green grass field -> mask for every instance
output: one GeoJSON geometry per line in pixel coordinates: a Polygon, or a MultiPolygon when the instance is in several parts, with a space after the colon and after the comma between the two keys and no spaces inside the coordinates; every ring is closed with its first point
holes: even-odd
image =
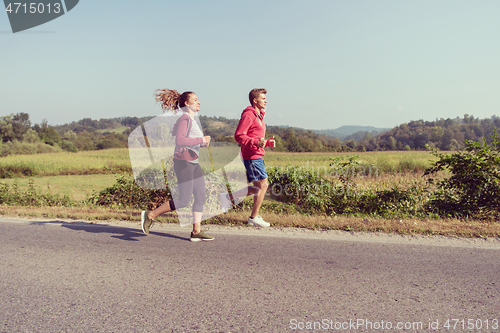
{"type": "Polygon", "coordinates": [[[275,152],[267,152],[265,158],[266,166],[272,167],[277,166],[285,166],[288,164],[303,167],[311,171],[320,172],[326,168],[328,170],[332,159],[337,157],[346,160],[350,157],[354,156],[358,157],[357,161],[363,166],[367,167],[372,166],[376,166],[380,174],[389,173],[394,173],[421,172],[431,165],[431,161],[436,160],[436,158],[426,151],[389,151],[387,152],[367,152],[345,153],[297,153],[275,152]]]}
{"type": "Polygon", "coordinates": [[[0,169],[6,169],[13,170],[13,174],[17,170],[31,170],[35,176],[77,175],[98,174],[130,170],[130,163],[128,149],[108,149],[110,150],[90,151],[86,151],[74,153],[65,152],[28,155],[12,155],[0,158],[0,169]]]}
{"type": "Polygon", "coordinates": [[[34,177],[26,177],[0,180],[0,183],[5,183],[12,186],[15,182],[20,190],[27,189],[31,178],[34,182],[34,186],[37,191],[42,194],[50,193],[62,196],[67,196],[77,201],[82,201],[88,198],[94,191],[99,192],[105,188],[110,187],[116,182],[117,175],[113,174],[93,174],[89,175],[68,175],[56,176],[34,177]]]}
{"type": "Polygon", "coordinates": [[[102,133],[110,133],[121,134],[126,131],[130,127],[123,126],[112,129],[105,129],[97,130],[97,132],[102,133]]]}
{"type": "MultiPolygon", "coordinates": [[[[66,152],[30,155],[21,155],[9,156],[0,158],[0,168],[23,166],[31,167],[37,176],[48,176],[74,174],[83,174],[102,173],[115,170],[130,171],[130,158],[128,148],[93,151],[87,151],[75,153],[66,152]]],[[[373,152],[351,153],[292,153],[267,151],[265,158],[267,167],[292,165],[317,170],[323,168],[328,168],[332,158],[336,157],[347,158],[358,155],[360,164],[368,166],[373,165],[377,167],[381,173],[390,173],[420,171],[430,166],[430,161],[436,159],[428,152],[419,151],[399,152],[373,152]]],[[[221,158],[229,161],[238,156],[237,150],[231,148],[232,156],[219,151],[225,148],[213,148],[212,152],[214,163],[219,164],[221,158]]],[[[208,150],[204,149],[201,154],[208,160],[208,150]]]]}

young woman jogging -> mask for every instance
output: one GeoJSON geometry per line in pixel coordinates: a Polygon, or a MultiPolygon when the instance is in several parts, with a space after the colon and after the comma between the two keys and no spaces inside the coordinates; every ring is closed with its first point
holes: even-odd
{"type": "Polygon", "coordinates": [[[147,234],[154,223],[154,219],[159,215],[179,209],[188,206],[194,195],[194,201],[192,209],[193,219],[193,228],[190,239],[192,241],[207,241],[215,239],[201,230],[201,224],[203,209],[206,199],[204,176],[198,160],[200,147],[208,147],[211,139],[210,136],[203,136],[203,133],[194,118],[196,114],[200,109],[200,103],[195,93],[188,91],[181,94],[175,90],[161,89],[156,92],[156,101],[161,104],[163,110],[177,113],[180,109],[183,113],[174,126],[171,134],[175,136],[174,169],[178,183],[178,190],[179,196],[177,199],[168,201],[152,211],[142,211],[141,218],[141,224],[143,232],[147,234]]]}

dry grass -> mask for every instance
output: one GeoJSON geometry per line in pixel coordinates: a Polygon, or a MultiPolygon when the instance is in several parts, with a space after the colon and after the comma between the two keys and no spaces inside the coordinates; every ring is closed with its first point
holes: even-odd
{"type": "MultiPolygon", "coordinates": [[[[295,227],[319,230],[338,230],[368,232],[395,233],[405,235],[438,235],[456,237],[481,238],[500,237],[500,221],[486,221],[451,219],[403,219],[405,220],[343,216],[312,216],[265,213],[265,219],[271,222],[273,227],[295,227]]],[[[32,218],[37,217],[95,221],[140,221],[140,211],[131,209],[117,209],[82,207],[25,207],[0,205],[0,215],[32,218]]],[[[231,226],[244,226],[248,217],[248,211],[233,211],[227,214],[216,217],[206,221],[207,224],[215,224],[231,226]]],[[[175,214],[165,214],[157,220],[161,223],[178,223],[175,214]]]]}
{"type": "Polygon", "coordinates": [[[132,209],[113,209],[105,208],[83,207],[37,207],[15,206],[0,205],[0,214],[6,216],[26,217],[33,218],[37,217],[50,218],[55,218],[92,221],[93,220],[131,220],[129,221],[140,220],[140,212],[132,209]]]}
{"type": "MultiPolygon", "coordinates": [[[[352,231],[371,232],[394,233],[406,235],[440,235],[444,236],[478,238],[495,237],[500,237],[500,221],[486,221],[451,219],[394,219],[372,218],[348,216],[316,216],[292,215],[269,213],[265,213],[265,219],[271,223],[275,227],[294,227],[311,229],[316,230],[339,230],[352,231]]],[[[236,226],[239,225],[244,225],[249,212],[229,212],[231,213],[211,219],[210,223],[236,226]]]]}
{"type": "Polygon", "coordinates": [[[220,129],[226,127],[226,123],[219,121],[212,121],[210,122],[210,126],[211,126],[215,128],[220,129]]]}

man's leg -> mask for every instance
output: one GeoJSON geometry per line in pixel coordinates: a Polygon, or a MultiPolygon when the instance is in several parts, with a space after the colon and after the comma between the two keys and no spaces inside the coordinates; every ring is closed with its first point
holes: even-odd
{"type": "Polygon", "coordinates": [[[252,210],[251,214],[251,218],[253,218],[260,214],[259,213],[260,208],[265,196],[269,185],[268,184],[268,178],[266,178],[261,180],[252,182],[254,183],[252,184],[259,189],[258,193],[254,195],[254,201],[252,210]]]}
{"type": "MultiPolygon", "coordinates": [[[[238,198],[245,197],[250,195],[254,195],[258,193],[259,193],[260,190],[261,189],[254,186],[248,186],[237,191],[231,193],[232,197],[236,199],[238,198]]],[[[228,196],[229,199],[229,194],[227,194],[228,196]]]]}

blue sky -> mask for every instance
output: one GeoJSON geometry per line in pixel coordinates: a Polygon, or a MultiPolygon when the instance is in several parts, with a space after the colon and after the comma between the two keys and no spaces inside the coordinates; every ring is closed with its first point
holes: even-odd
{"type": "Polygon", "coordinates": [[[268,88],[268,107],[266,120],[269,125],[287,125],[311,129],[326,129],[349,125],[392,127],[412,120],[461,117],[466,113],[482,118],[500,115],[500,44],[498,38],[500,31],[500,2],[496,0],[475,2],[455,0],[431,1],[371,0],[287,1],[193,0],[173,1],[81,0],[73,10],[55,20],[23,32],[12,34],[6,12],[0,14],[0,115],[22,112],[29,113],[34,124],[45,118],[51,124],[61,124],[86,118],[111,118],[125,116],[152,116],[161,114],[161,108],[156,104],[152,93],[159,88],[196,91],[201,103],[201,115],[237,118],[248,103],[248,91],[256,87],[268,88]]]}

